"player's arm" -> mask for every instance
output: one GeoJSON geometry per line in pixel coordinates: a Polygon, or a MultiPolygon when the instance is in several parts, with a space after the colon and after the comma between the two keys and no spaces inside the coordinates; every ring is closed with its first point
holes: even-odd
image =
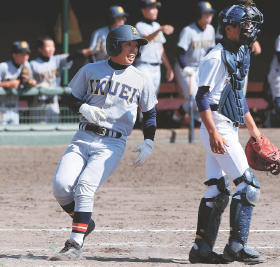
{"type": "Polygon", "coordinates": [[[207,129],[209,135],[211,150],[215,153],[222,154],[226,153],[226,151],[225,146],[229,146],[228,145],[224,139],[219,133],[216,127],[212,116],[212,112],[210,108],[209,99],[208,101],[209,93],[209,86],[201,86],[199,88],[195,99],[199,110],[201,119],[207,129]]]}
{"type": "Polygon", "coordinates": [[[174,31],[174,27],[170,25],[161,25],[159,29],[150,34],[143,34],[141,35],[149,41],[149,42],[153,40],[159,33],[159,32],[163,32],[164,34],[169,35],[173,33],[174,31]]]}
{"type": "Polygon", "coordinates": [[[162,47],[162,61],[165,66],[167,71],[166,76],[167,81],[169,82],[173,80],[174,78],[174,73],[172,68],[170,64],[166,54],[165,51],[163,44],[162,47]]]}
{"type": "Polygon", "coordinates": [[[249,132],[250,136],[251,136],[255,138],[261,137],[260,136],[261,134],[253,118],[250,113],[251,112],[247,112],[246,114],[245,112],[245,124],[249,132]]]}
{"type": "Polygon", "coordinates": [[[0,87],[8,88],[12,89],[16,89],[18,88],[20,84],[20,80],[18,79],[12,79],[14,80],[1,81],[0,83],[0,87]]]}

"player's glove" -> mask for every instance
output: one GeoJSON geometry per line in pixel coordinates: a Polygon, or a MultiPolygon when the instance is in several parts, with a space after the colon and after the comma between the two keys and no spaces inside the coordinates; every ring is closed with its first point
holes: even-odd
{"type": "Polygon", "coordinates": [[[192,67],[186,66],[185,68],[184,66],[183,73],[183,74],[185,77],[192,76],[194,75],[194,71],[192,67]]]}
{"type": "Polygon", "coordinates": [[[252,137],[249,140],[246,145],[245,150],[245,151],[248,161],[250,167],[256,170],[265,171],[269,171],[273,174],[276,175],[280,173],[280,152],[278,148],[266,137],[263,135],[256,139],[252,137]]]}
{"type": "Polygon", "coordinates": [[[85,103],[80,106],[79,111],[90,123],[99,124],[100,121],[106,119],[106,115],[105,111],[97,107],[88,105],[88,104],[85,103]]]}
{"type": "Polygon", "coordinates": [[[143,165],[147,160],[150,156],[152,152],[152,150],[154,146],[154,141],[153,141],[150,139],[145,139],[143,143],[137,146],[137,147],[133,149],[133,152],[137,152],[140,151],[140,153],[136,159],[135,158],[134,165],[139,166],[143,165]]]}

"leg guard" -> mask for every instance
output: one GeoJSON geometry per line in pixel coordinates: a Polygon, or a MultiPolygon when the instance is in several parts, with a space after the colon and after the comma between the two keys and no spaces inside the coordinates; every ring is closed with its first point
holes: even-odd
{"type": "Polygon", "coordinates": [[[235,186],[245,181],[246,186],[243,190],[234,194],[231,204],[230,209],[230,234],[229,241],[224,250],[224,258],[230,261],[235,261],[233,260],[248,262],[260,262],[260,255],[255,251],[246,247],[250,226],[251,219],[253,208],[257,202],[259,198],[260,192],[260,188],[259,183],[250,169],[247,169],[242,176],[234,180],[235,186]]]}
{"type": "Polygon", "coordinates": [[[212,185],[217,185],[217,187],[220,192],[220,194],[215,197],[211,198],[202,198],[199,209],[198,216],[197,230],[196,235],[195,244],[189,255],[189,259],[191,263],[221,263],[219,258],[217,254],[213,252],[213,249],[217,236],[221,220],[221,216],[229,202],[230,188],[227,177],[222,177],[218,179],[214,178],[209,180],[204,183],[209,186],[212,185]],[[205,202],[213,202],[214,206],[213,208],[208,207],[205,202]]]}

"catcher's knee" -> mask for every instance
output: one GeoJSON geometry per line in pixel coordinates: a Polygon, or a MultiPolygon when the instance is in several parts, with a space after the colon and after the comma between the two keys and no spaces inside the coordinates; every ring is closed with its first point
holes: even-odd
{"type": "Polygon", "coordinates": [[[240,185],[242,182],[244,186],[242,189],[237,190],[237,191],[233,196],[233,198],[235,198],[239,199],[244,203],[248,205],[255,206],[259,199],[260,193],[260,186],[259,182],[254,175],[254,174],[249,168],[247,169],[246,169],[243,175],[237,178],[233,181],[236,186],[240,185]]]}
{"type": "Polygon", "coordinates": [[[223,213],[225,209],[228,204],[230,195],[230,187],[229,183],[228,178],[227,176],[223,176],[218,179],[216,178],[208,179],[204,184],[208,186],[215,185],[216,185],[218,192],[219,193],[215,196],[211,198],[207,198],[205,197],[203,198],[206,203],[210,203],[212,204],[211,206],[216,209],[219,213],[223,213]]]}

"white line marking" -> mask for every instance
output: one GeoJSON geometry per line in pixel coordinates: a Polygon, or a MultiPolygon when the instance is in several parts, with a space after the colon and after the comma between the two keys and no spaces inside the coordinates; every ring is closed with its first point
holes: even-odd
{"type": "MultiPolygon", "coordinates": [[[[152,232],[156,233],[163,232],[196,232],[196,230],[194,229],[95,229],[94,232],[98,232],[102,233],[106,232],[113,233],[141,233],[152,232]]],[[[71,231],[71,228],[62,228],[58,229],[46,228],[39,229],[33,228],[29,229],[23,228],[0,228],[0,232],[66,232],[71,231]]],[[[250,230],[250,232],[280,232],[280,229],[253,229],[255,230],[250,230]]],[[[229,230],[223,229],[218,231],[222,232],[229,232],[229,230]]]]}
{"type": "MultiPolygon", "coordinates": [[[[85,244],[84,247],[115,247],[144,248],[173,248],[178,249],[183,248],[183,249],[187,248],[189,249],[193,246],[191,245],[160,245],[141,242],[121,242],[117,243],[95,243],[85,244]]],[[[46,252],[54,252],[54,250],[50,248],[26,248],[24,249],[13,248],[9,249],[0,249],[0,253],[4,253],[9,252],[7,253],[16,252],[24,252],[28,253],[37,251],[46,252]]],[[[249,247],[256,249],[280,249],[280,246],[267,246],[263,244],[258,245],[248,244],[249,247]]],[[[215,246],[215,249],[222,249],[225,247],[223,246],[215,246]]],[[[58,251],[61,248],[57,248],[58,251]]]]}

